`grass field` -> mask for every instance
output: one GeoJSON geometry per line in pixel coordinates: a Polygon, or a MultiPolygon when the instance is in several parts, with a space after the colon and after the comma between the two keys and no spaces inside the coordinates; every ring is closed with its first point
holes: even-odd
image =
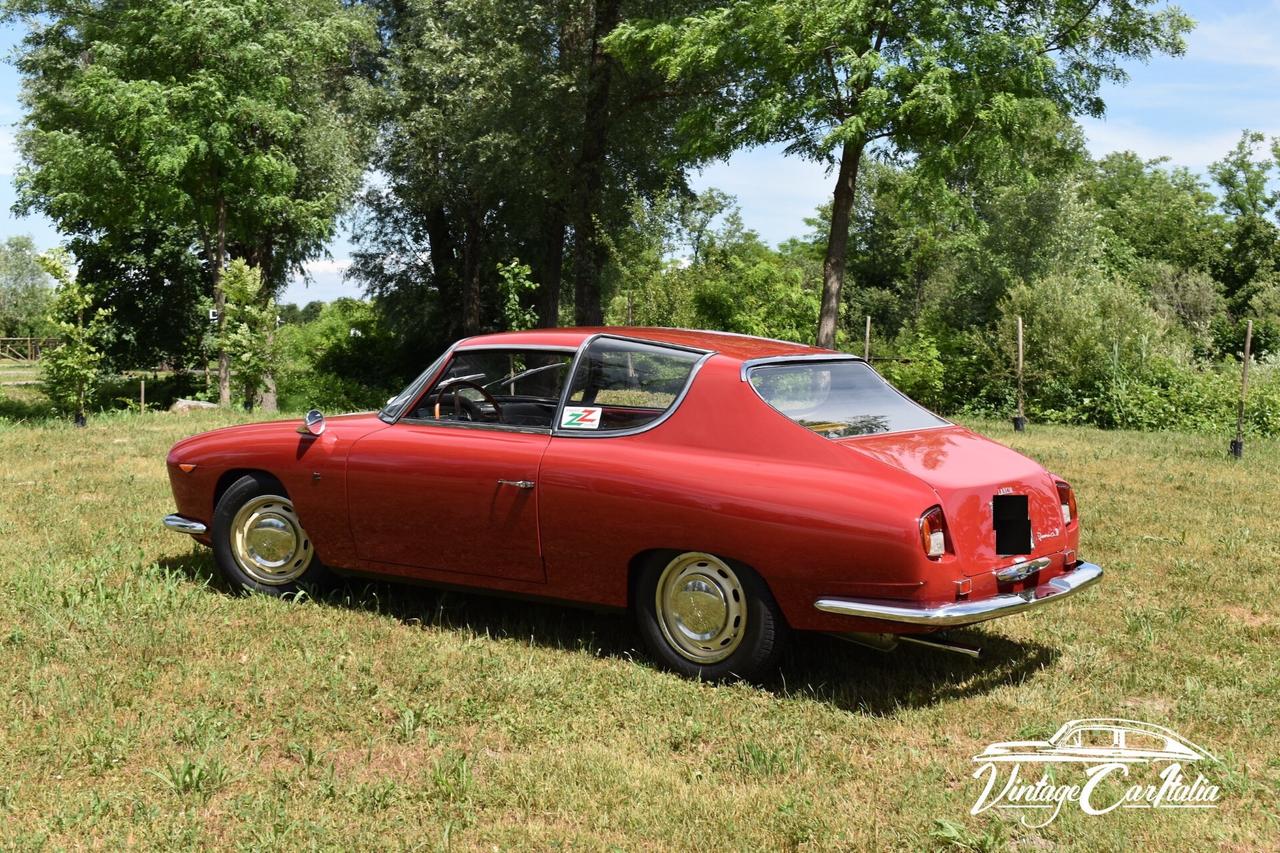
{"type": "Polygon", "coordinates": [[[1012,617],[968,634],[986,649],[981,661],[910,647],[887,656],[824,637],[804,637],[775,681],[763,686],[708,687],[656,670],[623,617],[398,586],[356,586],[328,601],[231,597],[214,581],[209,553],[158,525],[171,508],[162,457],[174,439],[234,420],[236,415],[116,415],[92,420],[85,431],[61,425],[0,425],[0,682],[7,707],[0,733],[0,849],[87,847],[407,848],[758,849],[1259,849],[1280,847],[1280,594],[1280,442],[1252,440],[1243,463],[1225,458],[1226,439],[1038,427],[1017,436],[1002,425],[977,425],[1074,481],[1085,525],[1082,555],[1109,570],[1102,586],[1037,615],[1012,617]],[[1216,811],[1122,810],[1094,818],[1068,807],[1054,824],[1034,831],[992,814],[968,815],[979,790],[970,757],[993,741],[1046,737],[1068,718],[1133,717],[1169,726],[1223,759],[1203,772],[1223,788],[1216,811]]]}

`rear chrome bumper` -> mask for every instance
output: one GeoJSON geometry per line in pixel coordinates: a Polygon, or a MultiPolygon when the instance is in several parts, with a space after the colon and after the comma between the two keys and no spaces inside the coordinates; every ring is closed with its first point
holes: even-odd
{"type": "Polygon", "coordinates": [[[177,532],[193,535],[202,535],[207,532],[207,528],[205,524],[201,522],[192,520],[176,514],[167,515],[163,520],[163,525],[168,529],[177,532]]]}
{"type": "Polygon", "coordinates": [[[882,600],[827,598],[817,600],[814,606],[822,612],[915,625],[946,627],[967,625],[1022,612],[1065,598],[1097,582],[1104,573],[1099,566],[1081,561],[1075,568],[1032,589],[1013,594],[1002,594],[979,600],[957,602],[936,606],[906,603],[892,604],[882,600]]]}

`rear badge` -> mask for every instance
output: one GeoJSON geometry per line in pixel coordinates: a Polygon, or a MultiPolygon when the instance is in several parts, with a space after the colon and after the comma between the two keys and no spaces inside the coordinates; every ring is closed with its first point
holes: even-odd
{"type": "Polygon", "coordinates": [[[602,408],[598,407],[584,407],[566,406],[563,412],[560,427],[566,429],[594,430],[599,428],[602,408]]]}
{"type": "Polygon", "coordinates": [[[993,519],[996,540],[995,547],[998,556],[1028,554],[1032,552],[1032,534],[1027,495],[1007,494],[998,494],[992,497],[993,519]]]}

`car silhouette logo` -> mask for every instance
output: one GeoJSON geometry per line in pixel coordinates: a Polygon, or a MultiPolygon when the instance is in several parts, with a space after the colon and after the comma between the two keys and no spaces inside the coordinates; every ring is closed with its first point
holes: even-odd
{"type": "Polygon", "coordinates": [[[1111,763],[1142,764],[1164,762],[1190,762],[1204,759],[1217,760],[1213,755],[1169,729],[1159,725],[1133,720],[1110,718],[1070,720],[1046,741],[1016,741],[993,743],[972,759],[977,763],[999,762],[1012,763],[1037,762],[1098,764],[1111,763]]]}

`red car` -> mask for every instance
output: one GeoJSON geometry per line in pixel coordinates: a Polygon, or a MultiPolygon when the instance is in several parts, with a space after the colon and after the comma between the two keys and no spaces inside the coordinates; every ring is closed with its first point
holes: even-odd
{"type": "Polygon", "coordinates": [[[212,547],[219,569],[233,587],[280,595],[326,579],[332,572],[407,579],[631,610],[652,653],[674,670],[708,679],[755,675],[775,665],[791,630],[832,632],[879,645],[1020,612],[1078,591],[1101,577],[1100,568],[1077,559],[1079,524],[1072,487],[1024,456],[934,415],[893,389],[861,358],[797,344],[714,332],[634,328],[570,328],[486,335],[457,342],[380,412],[230,427],[176,443],[166,460],[178,512],[163,523],[212,547]]]}

